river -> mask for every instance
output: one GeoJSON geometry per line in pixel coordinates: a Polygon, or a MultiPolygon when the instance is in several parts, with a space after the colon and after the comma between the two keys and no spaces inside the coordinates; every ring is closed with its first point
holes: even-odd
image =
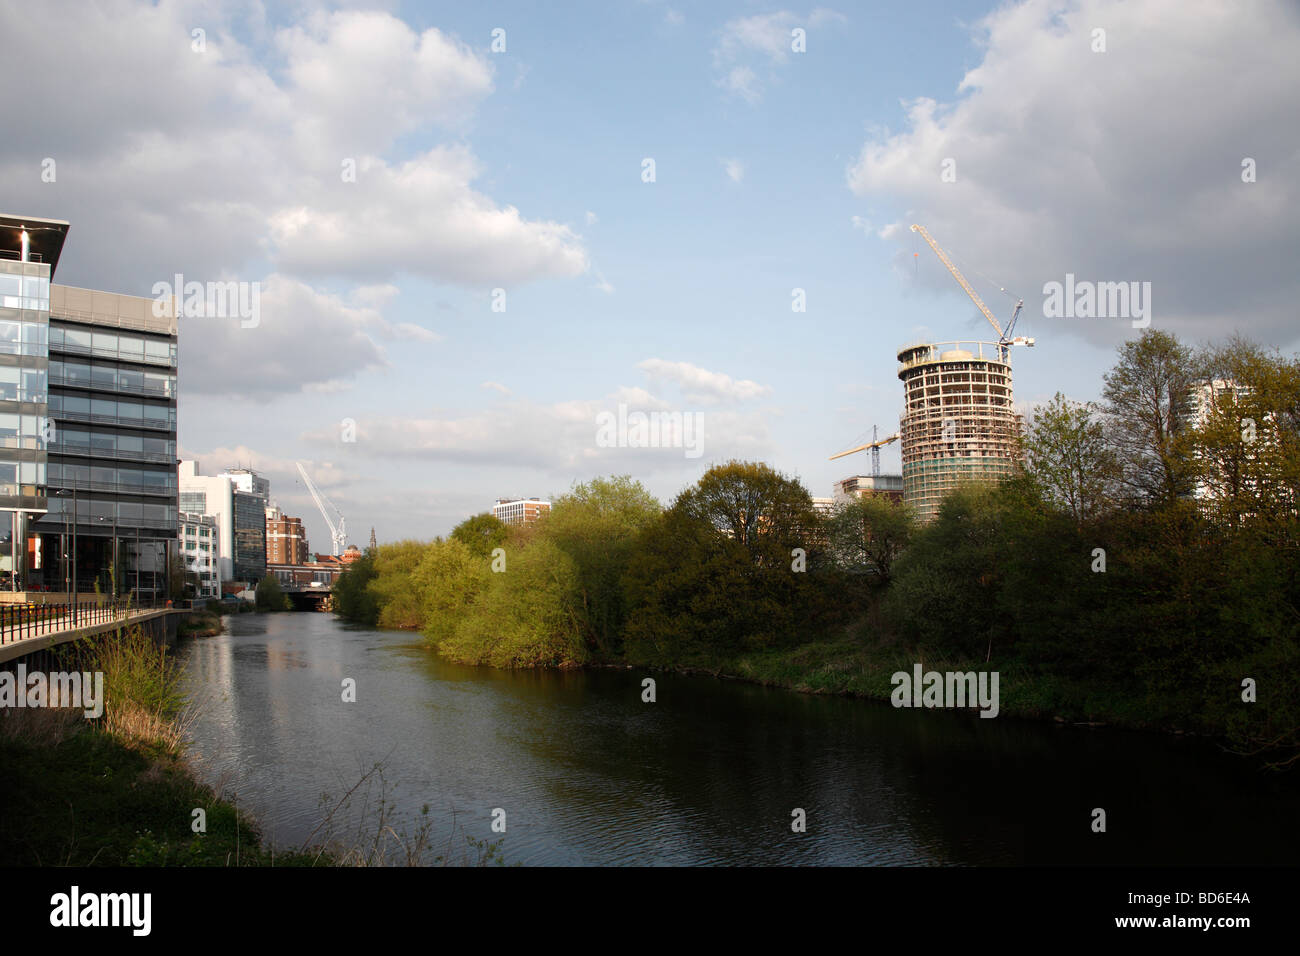
{"type": "MultiPolygon", "coordinates": [[[[499,842],[505,862],[529,865],[973,865],[1039,863],[1293,863],[1300,838],[1296,781],[1261,772],[1203,740],[891,707],[886,703],[805,695],[729,681],[655,674],[657,702],[642,702],[641,671],[509,672],[451,664],[433,655],[413,634],[347,627],[325,613],[229,616],[225,635],[184,639],[177,649],[198,714],[191,732],[200,774],[253,814],[276,847],[299,846],[371,766],[380,762],[397,832],[410,836],[424,819],[435,844],[463,859],[466,837],[499,842]],[[1108,814],[1105,834],[1090,829],[1094,807],[1108,814]],[[796,807],[806,812],[806,832],[791,830],[796,807]],[[505,834],[490,830],[495,809],[504,810],[505,834]],[[355,680],[355,702],[343,702],[344,678],[355,680]]],[[[355,845],[374,832],[381,786],[374,775],[331,820],[333,836],[355,845]]]]}

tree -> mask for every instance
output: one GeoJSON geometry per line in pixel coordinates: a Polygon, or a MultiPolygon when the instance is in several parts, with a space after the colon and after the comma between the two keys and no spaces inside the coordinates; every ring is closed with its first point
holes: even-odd
{"type": "Polygon", "coordinates": [[[259,583],[255,591],[255,604],[258,611],[276,611],[289,610],[292,606],[289,598],[285,594],[277,577],[273,574],[268,573],[259,583]]]}
{"type": "Polygon", "coordinates": [[[1137,503],[1155,506],[1172,503],[1191,494],[1194,486],[1193,470],[1186,442],[1191,389],[1198,375],[1191,351],[1168,332],[1147,330],[1139,340],[1125,343],[1119,350],[1119,362],[1105,375],[1104,408],[1109,420],[1108,437],[1118,459],[1120,483],[1127,497],[1137,503]]]}
{"type": "Polygon", "coordinates": [[[450,537],[468,547],[474,553],[482,557],[490,555],[494,549],[501,546],[507,539],[508,527],[491,513],[481,513],[464,520],[452,530],[450,537]]]}
{"type": "Polygon", "coordinates": [[[1033,417],[1024,441],[1028,473],[1038,485],[1047,501],[1068,513],[1078,528],[1098,516],[1107,508],[1119,475],[1119,461],[1114,450],[1106,440],[1105,431],[1093,404],[1071,402],[1059,391],[1047,406],[1040,408],[1033,417]]]}
{"type": "MultiPolygon", "coordinates": [[[[447,541],[436,541],[427,547],[413,575],[413,585],[420,595],[421,612],[420,621],[421,630],[433,647],[439,647],[450,639],[474,606],[479,596],[491,584],[490,554],[481,554],[454,534],[447,541]]],[[[481,540],[475,534],[470,540],[481,549],[481,540]]]]}
{"type": "Polygon", "coordinates": [[[1290,361],[1237,337],[1224,345],[1207,350],[1203,358],[1204,376],[1213,387],[1204,389],[1205,406],[1193,436],[1199,495],[1213,504],[1220,516],[1235,528],[1247,516],[1255,523],[1293,523],[1300,498],[1300,362],[1290,361]]]}
{"type": "Polygon", "coordinates": [[[373,556],[374,578],[368,584],[368,589],[374,597],[378,607],[378,624],[385,628],[416,629],[422,625],[422,596],[413,575],[430,544],[410,539],[378,546],[373,556]]]}
{"type": "Polygon", "coordinates": [[[641,484],[627,476],[612,476],[574,485],[570,492],[557,498],[538,527],[539,535],[557,546],[574,564],[581,596],[580,620],[585,641],[592,652],[607,658],[614,658],[619,653],[626,612],[623,580],[634,543],[639,533],[659,517],[663,507],[641,484]]]}
{"type": "Polygon", "coordinates": [[[351,563],[335,582],[332,591],[332,602],[335,613],[344,619],[353,623],[373,626],[378,623],[379,603],[369,586],[376,576],[374,555],[368,549],[365,555],[351,563]]]}
{"type": "Polygon", "coordinates": [[[174,552],[169,555],[167,562],[168,571],[167,580],[167,595],[170,600],[177,602],[197,595],[198,583],[198,577],[196,573],[190,571],[183,556],[174,552]]]}
{"type": "Polygon", "coordinates": [[[890,581],[895,560],[907,544],[915,528],[914,514],[910,508],[883,495],[869,494],[851,498],[837,503],[830,520],[830,538],[832,550],[842,567],[851,570],[864,570],[875,576],[877,584],[884,586],[890,581]]]}
{"type": "Polygon", "coordinates": [[[761,463],[733,461],[710,468],[694,487],[685,491],[674,505],[690,515],[710,524],[749,552],[756,565],[788,565],[791,548],[811,545],[819,524],[808,491],[798,482],[761,463]]]}
{"type": "Polygon", "coordinates": [[[629,657],[639,662],[668,664],[707,663],[743,650],[769,647],[790,639],[811,623],[813,584],[823,534],[806,488],[763,464],[732,462],[710,468],[695,486],[682,492],[661,519],[643,529],[625,577],[630,606],[626,640],[629,657]]]}
{"type": "Polygon", "coordinates": [[[552,542],[539,536],[510,556],[506,572],[488,574],[487,585],[478,592],[449,637],[440,640],[439,649],[457,661],[505,667],[567,667],[583,664],[589,659],[580,619],[581,600],[577,569],[565,553],[552,542]]]}

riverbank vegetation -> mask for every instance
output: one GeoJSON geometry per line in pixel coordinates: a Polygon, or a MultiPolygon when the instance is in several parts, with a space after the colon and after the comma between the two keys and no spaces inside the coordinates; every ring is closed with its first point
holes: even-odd
{"type": "Polygon", "coordinates": [[[1214,734],[1281,767],[1300,761],[1300,363],[1239,340],[1193,350],[1165,332],[1149,332],[1122,347],[1096,406],[1058,397],[1035,413],[1024,432],[1025,468],[997,485],[968,484],[947,497],[933,520],[920,525],[904,506],[880,497],[846,500],[824,516],[798,481],[755,462],[715,464],[665,508],[628,476],[579,483],[533,526],[506,528],[484,514],[464,522],[445,539],[384,545],[357,560],[335,588],[335,609],[349,621],[420,630],[438,651],[458,661],[514,667],[566,667],[608,663],[705,671],[809,690],[888,697],[892,673],[923,661],[928,669],[1000,671],[1003,713],[1214,734]]]}
{"type": "Polygon", "coordinates": [[[502,843],[473,838],[454,822],[443,840],[434,831],[426,809],[409,833],[399,820],[382,764],[375,765],[337,801],[323,797],[320,824],[299,849],[282,850],[265,842],[254,820],[224,788],[203,785],[187,755],[187,732],[197,710],[185,697],[183,674],[169,651],[136,627],[117,638],[88,639],[58,648],[51,670],[103,675],[102,714],[89,718],[82,707],[0,707],[0,806],[0,866],[473,866],[504,865],[502,843]]]}
{"type": "Polygon", "coordinates": [[[255,826],[234,804],[198,782],[185,759],[185,732],[191,713],[182,691],[182,675],[167,651],[137,628],[117,640],[84,641],[61,649],[58,669],[104,674],[103,715],[89,720],[81,708],[5,709],[0,715],[0,800],[7,810],[0,820],[0,864],[79,866],[187,865],[251,866],[307,864],[314,859],[306,854],[276,854],[263,846],[255,826]],[[193,832],[196,809],[203,812],[205,833],[193,832]]]}

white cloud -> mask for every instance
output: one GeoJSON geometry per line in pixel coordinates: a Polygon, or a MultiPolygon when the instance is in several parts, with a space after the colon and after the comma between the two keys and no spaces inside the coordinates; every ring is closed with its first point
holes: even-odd
{"type": "Polygon", "coordinates": [[[826,8],[816,8],[807,15],[801,16],[786,10],[734,18],[724,25],[712,53],[717,85],[753,105],[761,100],[764,84],[753,64],[765,66],[770,80],[773,75],[772,70],[788,63],[792,54],[795,28],[802,28],[806,33],[827,23],[846,19],[841,14],[826,8]]]}
{"type": "MultiPolygon", "coordinates": [[[[1119,319],[1067,320],[1044,318],[1042,286],[1071,274],[1080,280],[1152,282],[1152,325],[1192,338],[1223,336],[1235,330],[1279,344],[1294,341],[1300,275],[1294,268],[1294,250],[1300,247],[1300,124],[1296,124],[1294,90],[1300,88],[1300,18],[1291,4],[1261,1],[1245,18],[1235,8],[1207,0],[1151,0],[1138,4],[1099,0],[1033,0],[997,10],[978,25],[984,59],[964,77],[952,101],[912,100],[903,132],[872,135],[848,172],[848,184],[858,196],[889,198],[907,217],[880,231],[883,239],[903,238],[902,258],[914,251],[907,223],[924,223],[939,243],[1026,300],[1020,328],[1028,335],[1080,335],[1101,343],[1133,334],[1129,322],[1119,319]],[[1106,28],[1108,52],[1092,52],[1092,30],[1106,28]],[[1258,182],[1242,182],[1243,158],[1258,162],[1258,182]],[[957,181],[941,182],[941,168],[951,158],[957,181]]],[[[955,289],[946,272],[934,262],[928,280],[940,289],[955,289]]]]}
{"type": "Polygon", "coordinates": [[[534,220],[474,187],[481,170],[464,137],[467,120],[492,89],[492,62],[453,37],[432,28],[419,33],[387,13],[348,11],[312,15],[297,26],[277,30],[255,6],[240,12],[239,35],[256,37],[261,62],[237,38],[231,14],[208,6],[121,1],[69,20],[51,3],[0,11],[0,26],[11,43],[61,67],[34,85],[23,75],[30,67],[13,56],[0,62],[0,76],[10,88],[27,90],[22,135],[0,139],[0,201],[9,209],[27,209],[38,172],[31,157],[48,155],[58,162],[58,181],[42,185],[42,214],[68,217],[74,230],[59,271],[76,284],[139,294],[159,278],[180,270],[201,280],[254,268],[313,278],[327,274],[380,284],[403,272],[468,286],[581,274],[587,262],[582,242],[561,223],[534,220]],[[393,154],[405,137],[416,132],[449,135],[450,144],[393,154]],[[196,54],[189,43],[195,20],[205,23],[207,50],[196,54]],[[356,163],[356,182],[347,182],[348,162],[356,163]]]}
{"type": "MultiPolygon", "coordinates": [[[[735,457],[757,458],[771,452],[766,413],[685,409],[636,386],[622,386],[604,398],[570,400],[544,404],[512,398],[484,410],[456,414],[432,413],[425,416],[387,416],[358,419],[357,428],[368,460],[382,459],[448,462],[475,467],[498,466],[517,471],[532,469],[563,478],[563,483],[600,474],[631,472],[641,475],[679,472],[687,477],[699,474],[701,458],[686,458],[683,447],[601,447],[597,442],[598,416],[605,412],[617,415],[620,405],[630,411],[687,412],[703,415],[701,450],[704,462],[735,457]]],[[[324,447],[337,446],[337,432],[332,426],[305,433],[303,440],[324,447]]]]}
{"type": "Polygon", "coordinates": [[[672,362],[652,357],[637,364],[653,380],[669,382],[677,385],[689,401],[702,404],[745,401],[771,394],[771,388],[749,380],[735,380],[723,373],[712,372],[686,362],[672,362]]]}
{"type": "Polygon", "coordinates": [[[738,184],[743,181],[745,173],[745,167],[739,160],[733,159],[725,159],[721,161],[727,176],[734,182],[738,184]]]}
{"type": "Polygon", "coordinates": [[[315,391],[335,391],[356,374],[388,365],[384,350],[372,336],[410,336],[409,331],[394,328],[373,308],[350,306],[334,295],[322,293],[295,279],[274,274],[261,283],[258,325],[244,329],[237,318],[180,318],[180,373],[186,392],[258,398],[300,392],[313,385],[315,391]],[[213,361],[216,356],[229,357],[225,362],[213,361]]]}
{"type": "Polygon", "coordinates": [[[473,52],[464,44],[432,27],[417,35],[407,24],[387,13],[372,11],[340,11],[309,16],[304,25],[280,30],[274,38],[284,62],[284,89],[294,108],[293,128],[301,143],[309,148],[324,149],[337,156],[381,153],[399,133],[427,124],[452,125],[463,123],[492,88],[492,67],[486,55],[473,52]]]}
{"type": "Polygon", "coordinates": [[[586,225],[590,226],[595,225],[598,221],[597,214],[591,211],[587,211],[585,214],[585,219],[586,225]]]}
{"type": "Polygon", "coordinates": [[[508,396],[512,394],[511,390],[503,384],[492,381],[486,381],[480,384],[480,388],[486,388],[494,390],[504,395],[508,396]]]}
{"type": "Polygon", "coordinates": [[[718,85],[731,94],[739,97],[753,105],[761,101],[761,85],[754,70],[746,66],[739,66],[729,69],[724,76],[717,80],[718,85]]]}
{"type": "Polygon", "coordinates": [[[402,271],[468,285],[515,283],[548,276],[577,276],[588,269],[588,259],[575,234],[564,224],[525,220],[514,206],[500,207],[468,185],[478,174],[477,163],[466,148],[441,146],[395,167],[368,156],[358,162],[358,181],[341,189],[329,208],[302,206],[281,208],[269,218],[269,245],[286,270],[307,274],[343,275],[363,279],[386,278],[402,271]]]}

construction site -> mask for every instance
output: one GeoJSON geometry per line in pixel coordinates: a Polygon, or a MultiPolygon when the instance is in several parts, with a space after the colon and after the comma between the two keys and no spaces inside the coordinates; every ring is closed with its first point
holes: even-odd
{"type": "Polygon", "coordinates": [[[1022,421],[1014,407],[1011,349],[1034,346],[1033,338],[1013,335],[1024,301],[1017,298],[1010,318],[1003,327],[958,267],[922,226],[912,225],[910,229],[925,241],[980,311],[997,335],[993,340],[914,341],[897,350],[898,376],[903,385],[904,401],[898,430],[881,439],[875,425],[871,441],[831,456],[831,461],[869,449],[872,455],[872,476],[850,476],[834,483],[836,499],[871,493],[903,500],[923,523],[934,518],[944,497],[963,484],[994,482],[1011,475],[1019,467],[1022,421]],[[880,449],[896,441],[901,443],[902,475],[880,475],[880,449]]]}

